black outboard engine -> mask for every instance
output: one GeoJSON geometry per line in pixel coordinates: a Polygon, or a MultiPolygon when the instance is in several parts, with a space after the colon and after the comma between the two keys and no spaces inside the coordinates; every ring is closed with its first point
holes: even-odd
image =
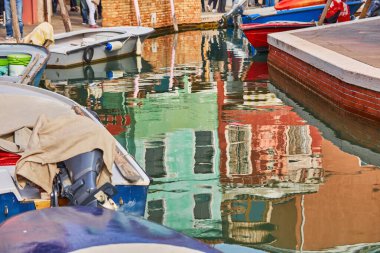
{"type": "Polygon", "coordinates": [[[102,151],[97,149],[92,151],[80,154],[65,161],[59,166],[60,172],[55,179],[52,199],[54,204],[52,205],[58,205],[57,196],[59,191],[60,195],[69,199],[71,205],[96,206],[105,202],[108,201],[108,198],[115,194],[116,190],[112,184],[108,183],[105,184],[98,189],[96,185],[96,181],[101,169],[102,169],[103,165],[102,151]]]}

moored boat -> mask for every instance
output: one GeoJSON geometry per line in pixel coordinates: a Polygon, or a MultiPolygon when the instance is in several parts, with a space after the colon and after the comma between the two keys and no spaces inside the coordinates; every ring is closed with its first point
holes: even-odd
{"type": "Polygon", "coordinates": [[[4,81],[21,84],[29,84],[37,86],[45,69],[48,60],[50,55],[48,50],[43,47],[29,44],[1,43],[0,46],[0,81],[4,81]]]}
{"type": "Polygon", "coordinates": [[[129,153],[115,140],[90,111],[68,98],[47,90],[25,85],[15,85],[9,82],[0,82],[0,116],[1,120],[0,137],[0,205],[0,222],[26,211],[55,206],[70,205],[82,205],[101,206],[142,216],[145,211],[146,198],[150,179],[129,153]]]}
{"type": "Polygon", "coordinates": [[[256,50],[260,51],[264,51],[268,49],[267,35],[271,33],[280,32],[310,27],[316,26],[316,22],[306,22],[284,21],[272,21],[274,22],[269,22],[261,24],[262,23],[256,23],[244,24],[240,25],[240,28],[244,33],[248,40],[256,50]]]}
{"type": "Polygon", "coordinates": [[[120,213],[114,211],[91,207],[63,207],[61,208],[53,208],[25,213],[10,219],[0,226],[0,236],[2,239],[0,243],[0,252],[16,252],[20,253],[33,252],[54,252],[58,253],[71,252],[83,253],[88,252],[115,252],[176,253],[218,253],[220,251],[206,244],[163,226],[137,217],[120,213]]]}
{"type": "Polygon", "coordinates": [[[86,63],[94,63],[118,58],[133,54],[140,47],[142,42],[149,34],[153,33],[154,28],[144,27],[122,26],[124,27],[114,27],[94,29],[88,29],[54,35],[55,44],[49,47],[51,54],[48,64],[49,68],[67,68],[77,66],[86,63]]]}
{"type": "MultiPolygon", "coordinates": [[[[288,21],[309,22],[313,22],[318,21],[320,17],[325,6],[325,4],[318,4],[320,5],[315,5],[303,7],[281,10],[277,10],[274,8],[270,7],[255,11],[255,13],[243,13],[242,18],[242,24],[257,23],[265,23],[273,21],[288,21]]],[[[345,3],[349,6],[351,16],[360,8],[364,1],[358,0],[352,0],[345,3]]]]}

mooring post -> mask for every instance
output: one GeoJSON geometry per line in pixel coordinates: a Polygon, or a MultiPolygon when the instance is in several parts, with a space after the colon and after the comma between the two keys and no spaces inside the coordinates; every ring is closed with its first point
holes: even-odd
{"type": "Polygon", "coordinates": [[[363,8],[359,17],[359,19],[361,19],[365,18],[368,10],[370,6],[372,1],[370,0],[366,0],[365,4],[363,8]]]}
{"type": "Polygon", "coordinates": [[[19,25],[17,12],[16,1],[17,0],[10,0],[11,11],[12,19],[13,36],[16,38],[17,43],[20,43],[21,41],[21,37],[19,25]]]}
{"type": "Polygon", "coordinates": [[[51,19],[52,13],[51,15],[52,9],[52,1],[50,0],[43,0],[44,8],[44,21],[50,23],[51,23],[51,19]]]}
{"type": "Polygon", "coordinates": [[[170,0],[171,10],[172,17],[174,30],[176,32],[178,32],[178,27],[175,13],[175,9],[174,0],[170,0]]]}
{"type": "Polygon", "coordinates": [[[320,18],[318,22],[318,26],[322,25],[326,16],[328,10],[331,4],[332,0],[327,0],[326,4],[324,8],[320,18]]]}
{"type": "Polygon", "coordinates": [[[138,0],[134,0],[135,11],[136,15],[137,21],[138,26],[141,26],[141,19],[139,5],[138,0]]]}
{"type": "Polygon", "coordinates": [[[72,30],[71,23],[67,10],[65,5],[64,0],[58,0],[59,6],[60,6],[61,14],[65,29],[66,32],[70,32],[72,30]]]}

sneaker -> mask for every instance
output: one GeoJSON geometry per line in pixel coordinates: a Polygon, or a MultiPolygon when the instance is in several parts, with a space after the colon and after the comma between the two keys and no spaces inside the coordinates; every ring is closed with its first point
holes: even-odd
{"type": "Polygon", "coordinates": [[[213,8],[212,13],[216,13],[217,11],[218,10],[214,9],[213,8]]]}
{"type": "Polygon", "coordinates": [[[100,26],[99,26],[95,24],[96,25],[90,25],[89,28],[100,28],[100,26]]]}
{"type": "Polygon", "coordinates": [[[82,25],[88,25],[88,23],[82,22],[82,25]]]}
{"type": "Polygon", "coordinates": [[[6,35],[5,40],[12,40],[14,38],[11,36],[7,36],[6,35]]]}

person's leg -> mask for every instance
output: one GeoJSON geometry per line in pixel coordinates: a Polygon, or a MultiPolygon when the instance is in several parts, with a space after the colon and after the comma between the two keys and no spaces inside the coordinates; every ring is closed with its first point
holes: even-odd
{"type": "Polygon", "coordinates": [[[214,0],[213,3],[214,1],[213,5],[212,9],[213,7],[213,10],[216,10],[216,6],[218,2],[218,0],[214,0]]]}
{"type": "Polygon", "coordinates": [[[100,0],[98,7],[97,5],[98,14],[98,18],[101,19],[102,19],[102,1],[100,0]]]}
{"type": "Polygon", "coordinates": [[[91,0],[86,0],[87,5],[89,10],[89,25],[94,26],[92,25],[96,25],[95,18],[95,7],[91,0]]]}
{"type": "Polygon", "coordinates": [[[53,13],[57,13],[57,7],[58,3],[57,0],[52,0],[52,5],[53,13]]]}
{"type": "Polygon", "coordinates": [[[4,0],[0,0],[0,15],[3,15],[4,9],[4,0]]]}
{"type": "Polygon", "coordinates": [[[88,18],[88,8],[86,0],[80,0],[81,12],[82,19],[83,23],[87,24],[89,23],[88,18]]]}
{"type": "Polygon", "coordinates": [[[207,9],[205,10],[210,11],[211,11],[211,4],[212,4],[214,0],[208,0],[207,9]]]}
{"type": "Polygon", "coordinates": [[[17,17],[18,19],[19,28],[21,37],[23,37],[23,25],[24,27],[22,18],[23,12],[23,1],[21,0],[16,0],[17,17]]]}
{"type": "Polygon", "coordinates": [[[10,3],[10,0],[5,0],[4,3],[5,12],[6,18],[5,16],[6,32],[6,36],[9,37],[13,37],[12,19],[10,3]]]}

